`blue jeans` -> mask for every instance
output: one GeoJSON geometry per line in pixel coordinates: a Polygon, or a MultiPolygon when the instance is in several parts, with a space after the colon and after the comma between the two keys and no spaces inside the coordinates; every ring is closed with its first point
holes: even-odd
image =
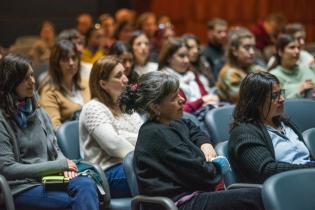
{"type": "Polygon", "coordinates": [[[110,189],[110,193],[112,198],[131,197],[131,195],[130,190],[128,185],[127,180],[122,164],[121,163],[111,167],[106,170],[105,171],[106,177],[107,177],[110,189]]]}
{"type": "Polygon", "coordinates": [[[67,191],[45,191],[43,185],[33,187],[14,196],[15,208],[21,210],[60,210],[98,210],[99,208],[98,196],[95,183],[91,178],[79,176],[71,180],[70,181],[67,188],[67,191]]]}

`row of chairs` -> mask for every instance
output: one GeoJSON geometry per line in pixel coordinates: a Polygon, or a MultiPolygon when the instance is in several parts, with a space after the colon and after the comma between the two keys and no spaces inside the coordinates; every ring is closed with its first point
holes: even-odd
{"type": "MultiPolygon", "coordinates": [[[[145,196],[140,196],[138,191],[136,179],[133,169],[132,161],[133,159],[133,153],[130,153],[125,159],[123,165],[128,177],[128,181],[132,193],[133,199],[127,198],[111,199],[107,181],[105,175],[104,175],[103,179],[106,196],[104,199],[103,207],[107,209],[118,210],[129,210],[132,205],[132,209],[138,209],[140,203],[142,202],[159,203],[167,209],[173,210],[177,208],[171,200],[167,198],[159,197],[154,198],[145,196]]],[[[219,155],[227,155],[227,141],[229,137],[228,133],[230,120],[232,119],[232,113],[234,109],[234,106],[228,106],[212,110],[206,115],[206,124],[208,129],[216,144],[216,150],[219,155]]],[[[315,102],[311,100],[298,99],[286,100],[285,107],[286,113],[303,131],[307,129],[315,126],[315,118],[310,114],[315,108],[315,102]]],[[[59,128],[57,132],[58,143],[63,153],[70,159],[80,159],[81,157],[79,143],[79,129],[78,120],[66,123],[59,128]]],[[[11,210],[14,209],[13,200],[10,196],[9,189],[6,184],[5,178],[0,175],[0,189],[6,201],[6,207],[11,210]]],[[[225,184],[231,188],[240,187],[237,184],[237,178],[233,172],[225,176],[225,184]]],[[[303,133],[305,139],[315,139],[315,129],[310,129],[303,133]]],[[[306,144],[310,150],[313,157],[315,157],[315,144],[310,141],[306,141],[306,144]]],[[[265,198],[269,196],[264,195],[265,198]]]]}

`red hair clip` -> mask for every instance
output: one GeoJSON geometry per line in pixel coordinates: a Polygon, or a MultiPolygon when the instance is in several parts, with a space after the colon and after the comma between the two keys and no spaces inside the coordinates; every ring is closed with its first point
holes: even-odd
{"type": "Polygon", "coordinates": [[[139,88],[140,87],[138,83],[135,83],[131,85],[131,90],[133,91],[137,91],[139,88]]]}

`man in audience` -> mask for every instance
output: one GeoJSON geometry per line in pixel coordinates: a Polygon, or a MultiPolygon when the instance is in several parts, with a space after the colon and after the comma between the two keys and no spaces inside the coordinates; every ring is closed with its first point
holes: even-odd
{"type": "Polygon", "coordinates": [[[77,22],[76,29],[84,36],[85,36],[89,29],[92,28],[93,24],[93,20],[90,14],[87,13],[84,13],[80,14],[77,18],[77,22]]]}
{"type": "Polygon", "coordinates": [[[109,49],[112,45],[115,40],[114,37],[115,29],[116,27],[114,18],[109,14],[103,14],[99,17],[99,21],[101,25],[101,29],[103,30],[104,34],[104,43],[103,45],[105,52],[108,52],[109,49]]]}
{"type": "Polygon", "coordinates": [[[208,32],[207,30],[208,43],[204,48],[202,52],[202,53],[210,64],[213,70],[215,78],[217,78],[220,70],[222,67],[224,63],[224,45],[226,44],[227,38],[227,33],[228,25],[226,21],[222,19],[217,18],[210,20],[208,23],[208,32]]]}

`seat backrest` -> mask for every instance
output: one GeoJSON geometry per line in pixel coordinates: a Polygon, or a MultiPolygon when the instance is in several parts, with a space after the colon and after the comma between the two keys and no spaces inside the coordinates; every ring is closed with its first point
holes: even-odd
{"type": "MultiPolygon", "coordinates": [[[[224,156],[227,158],[228,158],[228,141],[223,141],[225,142],[219,142],[215,147],[215,148],[217,155],[224,156]]],[[[224,175],[224,180],[226,188],[227,187],[237,182],[237,177],[235,173],[232,168],[232,170],[228,172],[224,175]]]]}
{"type": "Polygon", "coordinates": [[[198,118],[193,115],[193,114],[186,112],[185,113],[184,111],[183,116],[182,118],[192,120],[190,121],[194,122],[196,126],[199,126],[200,124],[199,120],[197,119],[198,118]]]}
{"type": "Polygon", "coordinates": [[[138,186],[134,169],[134,163],[133,161],[134,153],[133,151],[129,153],[128,153],[123,160],[123,164],[124,170],[126,174],[127,180],[131,193],[133,197],[140,194],[139,193],[138,186]]]}
{"type": "Polygon", "coordinates": [[[296,210],[300,209],[307,210],[315,210],[315,204],[314,200],[315,194],[315,186],[314,182],[315,178],[315,169],[299,169],[285,172],[274,175],[269,178],[264,182],[262,192],[262,196],[264,204],[266,210],[296,210]]]}
{"type": "Polygon", "coordinates": [[[14,205],[13,198],[11,191],[7,182],[7,181],[4,176],[0,175],[0,210],[3,204],[4,205],[6,210],[13,210],[15,209],[14,205]]]}
{"type": "Polygon", "coordinates": [[[310,128],[311,128],[315,127],[315,101],[310,99],[289,99],[285,101],[285,113],[298,127],[301,131],[302,132],[310,128]]]}
{"type": "Polygon", "coordinates": [[[315,128],[311,128],[307,130],[306,129],[303,133],[303,136],[305,144],[309,150],[311,155],[313,156],[311,157],[315,157],[315,128]]]}
{"type": "Polygon", "coordinates": [[[225,141],[229,140],[229,127],[232,120],[232,116],[235,106],[236,105],[230,105],[222,107],[221,107],[210,110],[207,114],[205,118],[205,123],[210,135],[212,140],[215,145],[219,142],[225,141]]]}
{"type": "Polygon", "coordinates": [[[56,134],[58,142],[58,144],[63,154],[69,159],[81,159],[80,150],[79,128],[79,121],[70,121],[64,123],[57,129],[56,134]]]}

